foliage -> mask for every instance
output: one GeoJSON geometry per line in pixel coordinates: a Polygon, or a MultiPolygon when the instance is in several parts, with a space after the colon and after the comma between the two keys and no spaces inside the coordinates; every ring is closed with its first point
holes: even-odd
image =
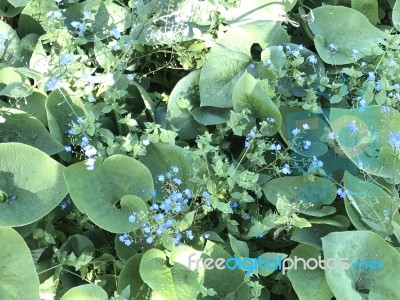
{"type": "Polygon", "coordinates": [[[400,239],[399,193],[400,173],[400,1],[391,1],[227,0],[123,0],[6,0],[0,2],[0,231],[4,246],[0,251],[2,279],[0,286],[0,299],[163,299],[168,300],[191,299],[397,299],[400,293],[398,272],[400,239]],[[282,260],[297,258],[335,260],[349,258],[350,269],[329,268],[284,270],[282,260]],[[280,268],[253,268],[256,259],[281,263],[280,268]],[[219,260],[241,262],[241,267],[233,270],[217,268],[219,260]],[[360,268],[361,261],[373,263],[360,268]]]}

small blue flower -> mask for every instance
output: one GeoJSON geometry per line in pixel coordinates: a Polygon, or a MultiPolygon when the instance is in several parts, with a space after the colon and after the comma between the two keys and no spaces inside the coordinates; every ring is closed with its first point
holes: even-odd
{"type": "Polygon", "coordinates": [[[88,102],[92,103],[96,101],[93,95],[89,95],[87,98],[88,102]]]}
{"type": "Polygon", "coordinates": [[[355,120],[351,121],[347,126],[347,127],[352,133],[356,131],[357,129],[357,127],[355,123],[355,120]]]}
{"type": "Polygon", "coordinates": [[[246,219],[244,220],[250,220],[251,219],[251,215],[248,213],[246,213],[244,218],[246,219]]]}
{"type": "Polygon", "coordinates": [[[371,81],[375,80],[376,77],[375,76],[374,72],[370,71],[369,73],[368,71],[368,76],[367,80],[371,81]]]}
{"type": "Polygon", "coordinates": [[[171,168],[172,172],[174,173],[178,173],[179,172],[179,168],[176,166],[172,165],[171,168]]]}
{"type": "Polygon", "coordinates": [[[204,238],[208,239],[210,236],[211,235],[207,232],[203,234],[204,238]]]}
{"type": "Polygon", "coordinates": [[[290,167],[288,163],[286,163],[282,169],[281,172],[286,175],[291,174],[291,172],[290,167]]]}
{"type": "Polygon", "coordinates": [[[249,148],[250,146],[250,144],[248,140],[246,139],[244,146],[245,148],[249,148]]]}
{"type": "Polygon", "coordinates": [[[64,149],[66,152],[71,152],[72,150],[71,146],[65,146],[64,149]]]}
{"type": "Polygon", "coordinates": [[[310,63],[315,65],[315,63],[316,65],[318,61],[317,59],[314,55],[310,55],[306,60],[310,63]]]}
{"type": "Polygon", "coordinates": [[[135,212],[133,213],[131,213],[133,214],[129,216],[128,220],[130,223],[134,223],[136,221],[137,213],[135,212]]]}
{"type": "Polygon", "coordinates": [[[128,74],[127,77],[127,79],[131,81],[132,80],[134,79],[134,75],[132,74],[128,74]]]}
{"type": "Polygon", "coordinates": [[[337,45],[331,43],[330,45],[329,43],[329,47],[331,51],[338,51],[339,49],[337,45]]]}
{"type": "Polygon", "coordinates": [[[344,199],[347,195],[346,191],[341,188],[340,187],[337,191],[337,194],[340,198],[344,199]]]}
{"type": "Polygon", "coordinates": [[[182,183],[181,179],[177,178],[173,178],[173,182],[177,185],[178,185],[178,186],[182,184],[182,183]]]}
{"type": "Polygon", "coordinates": [[[65,203],[61,203],[60,206],[62,210],[66,209],[68,205],[65,203]]]}
{"type": "Polygon", "coordinates": [[[133,242],[129,239],[126,239],[124,242],[124,243],[126,246],[130,246],[132,243],[133,242]]]}
{"type": "Polygon", "coordinates": [[[238,207],[238,203],[236,201],[230,204],[231,209],[232,208],[237,208],[238,207]]]}
{"type": "Polygon", "coordinates": [[[192,230],[186,230],[186,236],[189,240],[193,240],[193,237],[192,230]]]}
{"type": "Polygon", "coordinates": [[[165,179],[164,175],[159,175],[158,178],[159,183],[160,182],[164,182],[165,180],[165,179]]]}
{"type": "Polygon", "coordinates": [[[112,35],[113,33],[114,38],[119,39],[121,38],[121,34],[119,30],[117,29],[119,28],[114,28],[112,31],[112,35]]]}
{"type": "Polygon", "coordinates": [[[175,244],[179,244],[181,239],[182,239],[182,234],[181,233],[177,233],[177,234],[173,239],[173,240],[175,244]]]}
{"type": "Polygon", "coordinates": [[[302,143],[304,143],[303,147],[306,151],[307,150],[310,148],[311,144],[312,143],[308,140],[307,140],[302,143]]]}
{"type": "Polygon", "coordinates": [[[74,62],[76,59],[74,54],[70,53],[66,54],[61,54],[60,59],[60,63],[63,65],[67,65],[74,62]]]}
{"type": "Polygon", "coordinates": [[[387,113],[390,112],[390,107],[386,106],[382,106],[380,111],[383,113],[387,113]]]}
{"type": "Polygon", "coordinates": [[[149,244],[151,244],[154,240],[155,239],[151,236],[148,236],[146,239],[146,243],[149,244]]]}
{"type": "Polygon", "coordinates": [[[297,128],[296,128],[292,130],[292,134],[295,136],[299,134],[300,132],[301,131],[297,128]]]}
{"type": "Polygon", "coordinates": [[[15,201],[17,198],[17,196],[15,195],[11,195],[10,199],[11,201],[15,201]]]}

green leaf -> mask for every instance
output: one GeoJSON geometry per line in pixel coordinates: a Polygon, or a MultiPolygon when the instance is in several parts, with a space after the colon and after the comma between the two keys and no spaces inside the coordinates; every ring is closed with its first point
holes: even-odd
{"type": "Polygon", "coordinates": [[[61,298],[61,300],[78,300],[82,299],[89,300],[107,300],[109,299],[107,294],[106,291],[99,286],[95,284],[86,284],[78,286],[77,286],[67,291],[61,298]]]}
{"type": "Polygon", "coordinates": [[[43,152],[30,146],[18,143],[4,143],[0,145],[0,155],[3,159],[0,162],[0,190],[8,196],[0,205],[0,226],[20,226],[29,224],[41,218],[54,209],[68,193],[62,173],[64,167],[43,152]],[[15,200],[12,199],[15,195],[15,200]]]}
{"type": "Polygon", "coordinates": [[[56,140],[52,137],[41,122],[32,116],[22,111],[14,109],[0,109],[0,112],[6,120],[0,127],[0,143],[9,142],[14,142],[23,143],[39,149],[48,154],[49,155],[53,155],[63,150],[63,146],[56,140]]]}
{"type": "MultiPolygon", "coordinates": [[[[200,276],[198,271],[192,270],[180,263],[176,263],[170,268],[166,265],[167,259],[165,253],[157,249],[151,249],[144,253],[140,264],[139,271],[143,281],[153,290],[160,295],[166,300],[178,300],[195,299],[199,292],[199,288],[202,281],[202,276],[200,276]]],[[[186,258],[186,263],[190,262],[187,255],[187,251],[182,250],[183,254],[186,258]]]]}
{"type": "Polygon", "coordinates": [[[229,239],[231,247],[235,255],[239,257],[244,258],[249,257],[249,249],[246,242],[241,241],[236,239],[235,237],[229,234],[229,239]]]}
{"type": "Polygon", "coordinates": [[[81,212],[86,214],[98,226],[108,231],[115,233],[123,233],[132,231],[137,229],[142,225],[139,216],[134,223],[128,222],[128,218],[133,212],[137,212],[138,216],[142,213],[144,218],[147,213],[147,206],[145,201],[151,198],[154,189],[152,177],[149,171],[143,164],[132,158],[120,155],[115,155],[105,159],[102,163],[96,162],[94,170],[88,171],[84,162],[71,165],[64,172],[69,192],[74,203],[81,212]]]}
{"type": "Polygon", "coordinates": [[[275,96],[275,94],[271,87],[268,86],[268,80],[263,80],[261,81],[256,79],[246,71],[236,83],[232,92],[233,106],[234,110],[241,112],[246,109],[250,109],[255,116],[265,120],[272,117],[275,121],[268,130],[269,130],[268,135],[274,135],[279,130],[282,123],[282,118],[278,108],[271,99],[275,96]]]}
{"type": "Polygon", "coordinates": [[[120,293],[127,287],[131,288],[130,289],[130,298],[137,299],[149,299],[151,295],[151,290],[144,282],[140,276],[139,269],[141,260],[144,254],[139,254],[132,257],[127,261],[125,263],[119,275],[118,279],[117,292],[120,293]]]}
{"type": "Polygon", "coordinates": [[[307,176],[292,176],[290,177],[283,177],[274,179],[269,181],[263,185],[263,191],[270,203],[277,205],[278,195],[284,196],[292,203],[299,205],[299,212],[307,215],[320,217],[332,214],[337,210],[331,206],[324,206],[332,203],[336,197],[336,187],[330,180],[316,176],[313,182],[308,180],[307,176]],[[311,208],[307,206],[312,205],[311,208]]]}
{"type": "Polygon", "coordinates": [[[213,46],[208,57],[201,70],[200,79],[200,93],[201,107],[206,106],[224,108],[228,108],[232,107],[232,91],[237,81],[249,66],[252,60],[250,50],[253,43],[259,43],[263,48],[269,45],[284,43],[289,42],[289,38],[287,34],[279,23],[266,21],[259,21],[231,28],[217,44],[213,46]],[[240,39],[240,43],[236,42],[240,39]]]}
{"type": "Polygon", "coordinates": [[[389,216],[393,214],[393,219],[399,223],[400,221],[400,216],[397,210],[393,211],[393,207],[398,207],[399,203],[399,200],[393,197],[377,185],[358,178],[352,175],[346,171],[344,177],[344,185],[348,195],[345,201],[347,211],[351,221],[356,228],[360,229],[369,228],[372,224],[372,229],[383,237],[385,237],[391,234],[393,229],[389,223],[389,216]],[[388,214],[384,214],[387,210],[388,214]]]}
{"type": "Polygon", "coordinates": [[[22,11],[18,21],[18,28],[19,36],[23,37],[31,33],[35,33],[41,35],[45,33],[44,27],[45,29],[49,24],[53,24],[51,17],[46,15],[49,11],[58,9],[57,3],[53,0],[31,0],[25,7],[22,11]]]}
{"type": "Polygon", "coordinates": [[[29,300],[40,299],[39,292],[39,281],[31,255],[30,250],[22,237],[12,228],[8,228],[0,227],[0,238],[2,242],[2,246],[0,252],[0,275],[2,279],[0,282],[0,299],[14,299],[29,300]]]}
{"type": "Polygon", "coordinates": [[[30,0],[6,0],[15,7],[22,7],[26,5],[28,3],[29,3],[30,0]]]}
{"type": "Polygon", "coordinates": [[[324,271],[317,266],[318,260],[321,256],[321,252],[310,246],[301,244],[293,249],[289,258],[293,260],[297,257],[305,260],[314,259],[310,266],[317,268],[304,270],[302,261],[296,269],[292,269],[287,272],[287,275],[292,284],[295,291],[299,299],[313,299],[330,300],[333,296],[325,277],[324,271]],[[307,280],[303,279],[307,278],[307,280]]]}
{"type": "Polygon", "coordinates": [[[91,30],[85,32],[85,38],[90,41],[94,41],[95,37],[102,40],[113,35],[112,31],[115,27],[121,32],[123,32],[132,26],[132,16],[128,9],[116,4],[111,1],[92,0],[88,0],[81,3],[75,4],[67,8],[64,14],[65,18],[64,22],[69,29],[73,29],[71,22],[81,20],[85,11],[91,11],[94,15],[94,22],[91,30]]]}
{"type": "Polygon", "coordinates": [[[191,226],[192,226],[196,212],[195,210],[190,212],[186,214],[185,214],[184,218],[179,222],[179,230],[182,231],[186,230],[187,229],[191,226]]]}
{"type": "Polygon", "coordinates": [[[3,36],[1,39],[1,44],[5,47],[1,47],[0,54],[0,61],[5,62],[9,61],[14,58],[15,53],[18,51],[20,42],[19,38],[14,30],[6,23],[2,21],[0,21],[0,35],[3,36]],[[3,40],[4,36],[5,40],[3,40]]]}
{"type": "Polygon", "coordinates": [[[5,96],[15,98],[20,98],[27,97],[33,93],[33,88],[30,86],[22,82],[13,82],[1,90],[0,91],[0,96],[5,96]]]}
{"type": "MultiPolygon", "coordinates": [[[[235,270],[230,270],[226,268],[221,270],[214,268],[215,269],[205,270],[204,286],[208,288],[213,288],[217,292],[218,296],[222,298],[231,293],[236,291],[239,287],[243,283],[245,274],[243,270],[233,269],[235,270]]],[[[219,258],[223,258],[226,260],[232,257],[222,247],[208,240],[201,256],[203,261],[208,258],[212,258],[214,261],[219,258]]]]}
{"type": "Polygon", "coordinates": [[[206,126],[209,125],[213,125],[226,123],[229,119],[231,110],[229,109],[203,106],[203,107],[194,108],[191,112],[192,115],[195,120],[196,121],[201,124],[206,126]]]}
{"type": "Polygon", "coordinates": [[[384,39],[384,32],[374,27],[364,15],[354,9],[341,6],[335,6],[325,5],[312,10],[314,17],[314,21],[309,23],[309,27],[315,36],[314,41],[317,52],[324,62],[333,65],[339,65],[348,64],[353,62],[352,53],[353,49],[359,50],[357,60],[372,54],[373,46],[377,45],[379,41],[384,39]],[[332,50],[330,47],[331,44],[338,46],[338,51],[332,50]]]}
{"type": "MultiPolygon", "coordinates": [[[[66,132],[71,129],[70,122],[75,121],[80,117],[85,117],[86,113],[82,102],[79,98],[71,96],[65,90],[59,89],[51,92],[46,101],[46,105],[47,115],[49,130],[51,134],[60,144],[65,145],[69,145],[69,140],[66,132]]],[[[62,152],[60,155],[64,161],[70,161],[71,157],[71,154],[62,152]]]]}
{"type": "Polygon", "coordinates": [[[293,8],[298,0],[248,0],[244,2],[239,2],[239,4],[236,8],[235,6],[231,7],[227,10],[222,10],[221,12],[223,17],[230,23],[245,23],[250,22],[256,20],[265,20],[284,21],[285,19],[283,16],[293,8]]]}
{"type": "Polygon", "coordinates": [[[377,24],[379,20],[378,9],[378,1],[376,0],[351,0],[351,7],[356,10],[365,15],[372,24],[377,24]]]}
{"type": "Polygon", "coordinates": [[[179,136],[183,139],[192,139],[196,137],[200,134],[199,128],[201,127],[194,119],[190,112],[193,108],[199,106],[199,98],[198,89],[200,74],[200,70],[195,70],[180,80],[173,89],[169,97],[167,109],[167,116],[170,126],[178,129],[179,136]]]}
{"type": "Polygon", "coordinates": [[[392,19],[393,25],[399,32],[400,30],[400,1],[398,0],[397,0],[393,8],[392,15],[392,19]]]}
{"type": "MultiPolygon", "coordinates": [[[[154,179],[161,174],[165,174],[171,171],[171,166],[176,166],[180,169],[176,177],[182,180],[182,185],[190,189],[194,189],[198,186],[189,180],[194,176],[194,172],[197,171],[201,174],[204,170],[205,166],[202,160],[195,154],[191,151],[182,148],[178,146],[158,142],[157,144],[152,144],[147,147],[147,155],[141,158],[141,162],[149,169],[154,179]]],[[[163,189],[163,184],[157,180],[155,183],[155,188],[158,192],[163,189]]],[[[161,201],[163,197],[162,193],[157,193],[156,198],[161,201]]]]}
{"type": "Polygon", "coordinates": [[[396,299],[400,293],[399,279],[398,266],[400,263],[400,253],[383,239],[373,232],[365,231],[352,231],[350,232],[331,233],[322,238],[324,257],[326,261],[332,258],[338,260],[342,258],[348,258],[348,269],[344,269],[338,268],[330,270],[325,268],[325,273],[328,284],[336,299],[370,299],[396,299]],[[376,262],[369,264],[372,268],[366,269],[366,263],[372,260],[376,262]],[[379,261],[382,262],[380,266],[384,269],[379,269],[379,261]],[[353,262],[357,265],[352,266],[353,262]]]}
{"type": "Polygon", "coordinates": [[[400,182],[400,160],[394,152],[393,148],[390,143],[390,136],[400,131],[400,114],[396,109],[391,109],[390,112],[381,112],[381,106],[372,105],[365,108],[363,112],[355,110],[332,108],[330,114],[330,121],[332,129],[338,136],[337,141],[345,155],[356,165],[362,164],[362,169],[372,175],[381,176],[397,183],[400,182]],[[368,146],[380,153],[377,157],[372,157],[368,155],[368,146]],[[352,123],[355,127],[355,131],[350,130],[352,123]]]}
{"type": "Polygon", "coordinates": [[[266,252],[261,255],[260,258],[266,261],[266,266],[265,270],[262,268],[258,267],[258,274],[265,277],[270,275],[271,274],[276,270],[280,270],[281,261],[288,256],[286,255],[288,254],[280,253],[266,252]]]}

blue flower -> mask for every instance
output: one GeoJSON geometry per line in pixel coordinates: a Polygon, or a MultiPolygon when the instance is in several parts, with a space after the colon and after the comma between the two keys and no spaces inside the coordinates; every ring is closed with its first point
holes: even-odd
{"type": "Polygon", "coordinates": [[[164,182],[165,178],[164,175],[159,175],[158,178],[159,183],[160,182],[164,182]]]}
{"type": "Polygon", "coordinates": [[[61,203],[60,206],[62,210],[66,209],[68,205],[65,203],[61,203]]]}
{"type": "Polygon", "coordinates": [[[134,223],[136,220],[137,213],[135,212],[133,212],[132,215],[129,216],[128,220],[130,223],[134,223]]]}
{"type": "Polygon", "coordinates": [[[192,230],[186,230],[186,236],[189,240],[193,240],[193,237],[192,230]]]}
{"type": "Polygon", "coordinates": [[[337,191],[337,194],[340,198],[344,199],[347,195],[346,191],[341,188],[340,187],[337,191]]]}
{"type": "Polygon", "coordinates": [[[74,54],[70,53],[66,54],[61,54],[60,59],[60,63],[63,65],[67,65],[74,62],[75,60],[76,59],[74,54]]]}
{"type": "Polygon", "coordinates": [[[65,146],[64,149],[66,152],[71,152],[72,150],[71,146],[65,146]]]}
{"type": "Polygon", "coordinates": [[[347,127],[352,133],[356,131],[357,129],[357,127],[355,123],[355,120],[351,121],[347,126],[347,127]]]}
{"type": "Polygon", "coordinates": [[[312,143],[308,140],[307,140],[303,142],[304,144],[303,148],[306,150],[308,150],[310,148],[311,144],[312,143]]]}
{"type": "Polygon", "coordinates": [[[155,203],[154,203],[150,206],[150,210],[158,210],[159,206],[155,203]]]}
{"type": "Polygon", "coordinates": [[[181,233],[177,233],[177,234],[173,239],[173,240],[175,244],[179,244],[181,239],[182,239],[182,234],[181,233]]]}
{"type": "Polygon", "coordinates": [[[329,47],[331,51],[338,51],[339,49],[337,45],[333,44],[329,44],[329,47]]]}
{"type": "Polygon", "coordinates": [[[182,184],[182,183],[181,179],[177,178],[173,178],[173,182],[177,185],[178,185],[178,186],[182,184]]]}
{"type": "Polygon", "coordinates": [[[64,82],[63,81],[63,80],[58,77],[54,77],[49,80],[46,85],[48,91],[51,91],[56,89],[62,86],[64,82]]]}
{"type": "Polygon", "coordinates": [[[88,101],[88,102],[92,103],[96,101],[93,95],[89,95],[87,99],[88,101]]]}
{"type": "Polygon", "coordinates": [[[210,236],[211,235],[207,232],[203,234],[204,238],[208,239],[210,236]]]}
{"type": "Polygon", "coordinates": [[[171,168],[172,172],[174,173],[178,173],[179,172],[179,168],[176,166],[172,165],[171,168]]]}
{"type": "Polygon", "coordinates": [[[246,219],[244,220],[250,220],[251,219],[251,215],[248,213],[246,213],[244,218],[246,219]]]}
{"type": "Polygon", "coordinates": [[[230,204],[231,209],[232,208],[237,208],[238,207],[238,203],[236,201],[230,204]]]}
{"type": "Polygon", "coordinates": [[[134,75],[132,74],[128,74],[127,77],[127,79],[131,81],[132,80],[134,79],[134,75]]]}
{"type": "Polygon", "coordinates": [[[374,72],[370,71],[369,73],[368,71],[368,76],[367,80],[371,81],[375,80],[376,77],[375,76],[374,72]]]}
{"type": "Polygon", "coordinates": [[[380,111],[383,113],[387,113],[390,112],[390,108],[387,106],[382,106],[380,111]]]}
{"type": "Polygon", "coordinates": [[[146,239],[146,243],[151,244],[153,242],[154,238],[152,236],[148,236],[146,239]]]}
{"type": "Polygon", "coordinates": [[[301,131],[297,128],[296,128],[292,130],[292,134],[295,136],[299,134],[300,132],[301,131]]]}
{"type": "Polygon", "coordinates": [[[282,169],[281,171],[282,173],[288,175],[286,174],[291,174],[291,171],[288,163],[286,163],[282,169]]]}
{"type": "Polygon", "coordinates": [[[117,29],[119,28],[114,28],[112,31],[114,38],[119,39],[121,38],[121,35],[119,30],[117,29]]]}

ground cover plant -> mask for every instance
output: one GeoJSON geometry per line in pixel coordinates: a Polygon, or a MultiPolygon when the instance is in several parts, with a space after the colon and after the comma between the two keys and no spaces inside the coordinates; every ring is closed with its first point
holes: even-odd
{"type": "Polygon", "coordinates": [[[400,223],[399,206],[400,156],[400,1],[388,0],[218,0],[85,0],[1,0],[0,5],[0,250],[0,299],[152,299],[156,300],[219,299],[399,299],[400,295],[400,223]]]}

